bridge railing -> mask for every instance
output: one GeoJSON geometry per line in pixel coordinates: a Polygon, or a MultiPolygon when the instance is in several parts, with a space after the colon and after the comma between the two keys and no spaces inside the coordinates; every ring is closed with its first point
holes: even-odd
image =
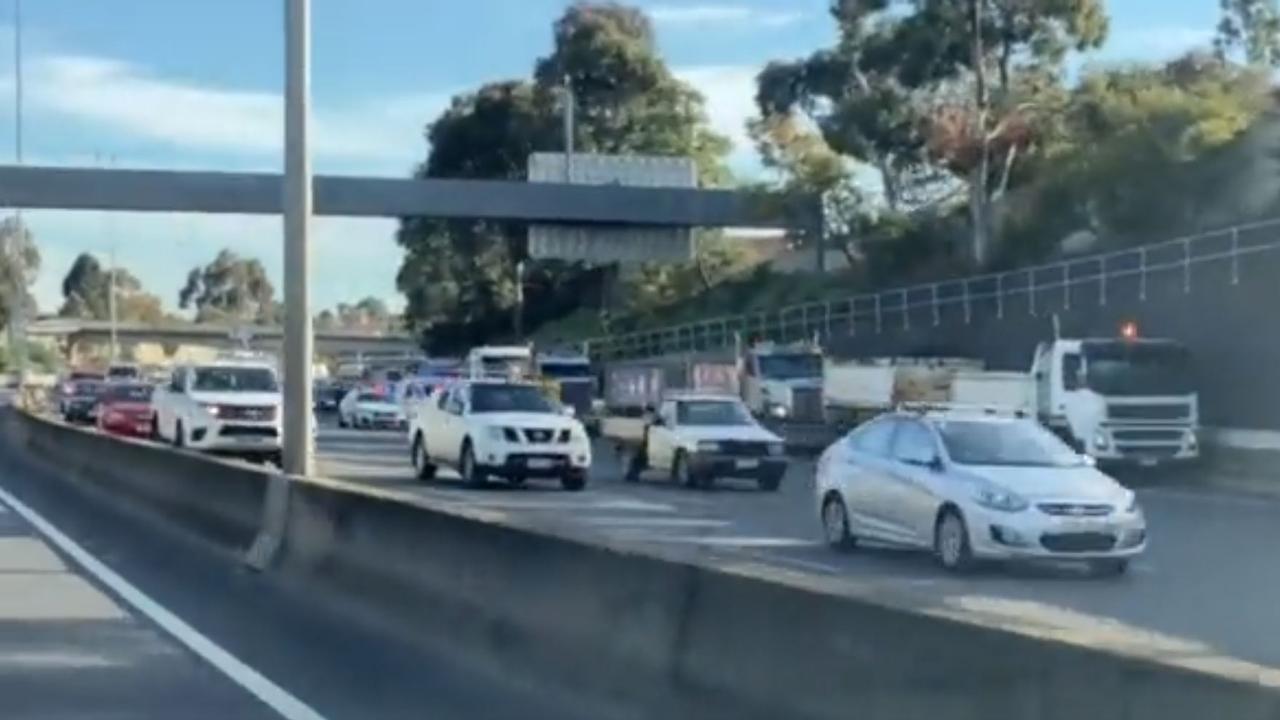
{"type": "Polygon", "coordinates": [[[1229,284],[1239,284],[1242,266],[1252,255],[1280,248],[1280,217],[1176,238],[1140,246],[1010,270],[859,294],[594,338],[587,343],[592,357],[598,360],[637,359],[673,353],[706,351],[733,346],[736,337],[767,339],[784,342],[829,337],[834,333],[880,333],[888,329],[910,330],[913,323],[940,324],[944,308],[958,309],[965,322],[969,322],[978,306],[1002,319],[1010,300],[1021,298],[1020,306],[1035,316],[1047,297],[1058,291],[1056,306],[1067,310],[1083,288],[1094,285],[1095,303],[1106,305],[1115,280],[1135,278],[1139,300],[1146,301],[1148,279],[1180,272],[1183,292],[1192,293],[1195,280],[1192,268],[1211,263],[1225,263],[1229,284]]]}

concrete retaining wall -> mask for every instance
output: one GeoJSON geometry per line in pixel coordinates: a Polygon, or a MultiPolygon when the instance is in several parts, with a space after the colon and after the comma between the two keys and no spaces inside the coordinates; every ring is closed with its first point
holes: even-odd
{"type": "MultiPolygon", "coordinates": [[[[292,480],[284,510],[283,551],[270,571],[309,597],[335,601],[403,636],[452,648],[465,662],[484,662],[514,676],[571,689],[587,701],[604,698],[643,717],[954,719],[1005,717],[1029,720],[1169,720],[1216,717],[1246,720],[1280,719],[1280,672],[1213,656],[1211,650],[1164,644],[1116,628],[1079,633],[997,614],[979,615],[930,596],[879,594],[845,581],[732,563],[712,556],[668,555],[603,546],[522,526],[519,518],[409,504],[368,489],[323,480],[292,480]]],[[[243,549],[255,532],[270,474],[143,444],[125,442],[10,413],[2,422],[9,445],[62,468],[77,482],[94,483],[243,549]]]]}

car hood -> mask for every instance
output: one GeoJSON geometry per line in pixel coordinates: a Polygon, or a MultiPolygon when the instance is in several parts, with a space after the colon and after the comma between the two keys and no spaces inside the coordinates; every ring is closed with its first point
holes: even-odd
{"type": "Polygon", "coordinates": [[[724,425],[722,426],[685,426],[678,428],[677,434],[680,439],[693,442],[702,441],[717,441],[736,440],[758,442],[780,442],[781,438],[757,425],[724,425]]]}
{"type": "Polygon", "coordinates": [[[357,411],[362,412],[385,413],[398,413],[402,409],[397,405],[385,402],[358,402],[356,405],[357,411]]]}
{"type": "Polygon", "coordinates": [[[215,392],[193,391],[190,396],[197,402],[207,404],[259,407],[273,406],[278,407],[281,403],[281,397],[278,393],[260,392],[215,392]]]}
{"type": "Polygon", "coordinates": [[[470,415],[469,419],[473,422],[487,426],[501,427],[567,429],[580,425],[576,419],[553,413],[517,412],[498,412],[496,413],[481,413],[470,415]]]}
{"type": "Polygon", "coordinates": [[[1072,467],[962,466],[967,474],[996,484],[1030,500],[1068,500],[1106,502],[1117,504],[1127,499],[1128,491],[1113,479],[1090,465],[1072,467]]]}

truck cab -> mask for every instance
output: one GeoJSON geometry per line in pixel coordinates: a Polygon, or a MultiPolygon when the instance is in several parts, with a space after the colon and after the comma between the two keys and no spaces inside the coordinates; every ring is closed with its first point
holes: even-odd
{"type": "Polygon", "coordinates": [[[467,376],[473,379],[484,379],[513,380],[526,379],[533,376],[533,354],[530,347],[522,345],[510,346],[483,346],[472,348],[467,357],[467,376]]]}
{"type": "Polygon", "coordinates": [[[586,355],[580,353],[560,352],[539,352],[535,358],[537,374],[543,381],[555,384],[557,397],[564,405],[573,408],[578,417],[585,419],[592,409],[592,402],[597,393],[597,385],[589,359],[586,355]]]}
{"type": "Polygon", "coordinates": [[[236,355],[212,362],[174,367],[169,382],[158,387],[152,397],[153,415],[153,433],[158,440],[170,442],[175,446],[238,456],[261,461],[279,461],[282,445],[281,418],[282,397],[274,362],[265,358],[236,355]]]}
{"type": "Polygon", "coordinates": [[[819,349],[808,344],[792,345],[780,345],[772,343],[759,343],[749,348],[742,357],[742,376],[741,385],[744,402],[754,415],[769,419],[805,422],[819,422],[823,420],[822,403],[823,356],[819,349]]]}
{"type": "Polygon", "coordinates": [[[1037,413],[1041,421],[1077,448],[1102,462],[1146,466],[1194,460],[1199,457],[1199,428],[1198,395],[1191,375],[1189,351],[1175,340],[1129,337],[1094,339],[1058,339],[1038,345],[1032,368],[1037,413]]]}

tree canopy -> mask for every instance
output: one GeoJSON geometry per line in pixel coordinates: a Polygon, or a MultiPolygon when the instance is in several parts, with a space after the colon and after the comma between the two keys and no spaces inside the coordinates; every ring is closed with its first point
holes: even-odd
{"type": "Polygon", "coordinates": [[[193,268],[188,274],[187,280],[179,295],[179,307],[183,309],[195,308],[197,322],[242,322],[273,323],[279,320],[279,308],[274,299],[274,289],[261,262],[254,258],[242,258],[225,248],[206,266],[193,268]]]}
{"type": "Polygon", "coordinates": [[[41,257],[33,236],[28,227],[15,216],[0,220],[0,249],[6,249],[0,255],[0,325],[7,326],[13,304],[19,301],[24,302],[27,309],[27,317],[33,317],[36,309],[36,302],[30,291],[41,265],[41,257]],[[20,265],[14,262],[15,258],[20,261],[20,265]]]}
{"type": "MultiPolygon", "coordinates": [[[[88,253],[81,253],[73,262],[62,283],[63,304],[59,311],[59,316],[98,320],[110,319],[112,272],[101,265],[97,258],[88,253]]],[[[150,323],[157,323],[165,318],[160,299],[152,293],[145,292],[139,279],[127,270],[116,267],[114,271],[116,314],[117,320],[150,323]]]]}

